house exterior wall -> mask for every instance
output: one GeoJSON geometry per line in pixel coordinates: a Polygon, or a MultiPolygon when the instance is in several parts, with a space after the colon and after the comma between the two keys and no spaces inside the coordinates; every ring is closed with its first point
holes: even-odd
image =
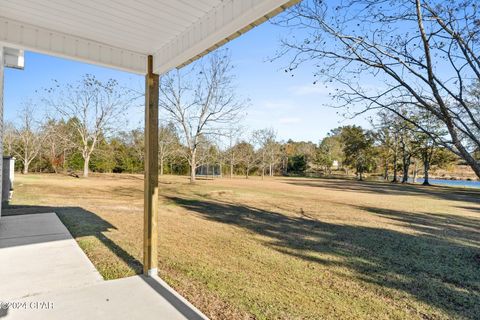
{"type": "Polygon", "coordinates": [[[3,157],[3,168],[2,172],[3,176],[1,189],[2,193],[2,202],[1,200],[2,205],[8,205],[9,201],[10,201],[13,194],[14,169],[15,165],[15,158],[10,156],[5,156],[7,157],[3,157]]]}
{"type": "MultiPolygon", "coordinates": [[[[4,51],[3,46],[0,45],[0,159],[4,158],[3,157],[3,100],[4,80],[4,51]]],[[[0,161],[0,181],[2,181],[3,163],[3,161],[0,161]]],[[[0,183],[0,196],[2,193],[2,183],[0,183]]],[[[1,202],[0,200],[0,219],[1,217],[1,202]]]]}

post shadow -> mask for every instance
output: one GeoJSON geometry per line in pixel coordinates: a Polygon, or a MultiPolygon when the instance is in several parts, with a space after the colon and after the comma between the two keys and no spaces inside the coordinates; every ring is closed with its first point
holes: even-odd
{"type": "MultiPolygon", "coordinates": [[[[41,214],[55,212],[64,225],[65,225],[74,238],[88,236],[93,236],[99,240],[114,254],[123,261],[148,285],[167,301],[180,313],[188,319],[197,320],[205,319],[170,289],[161,282],[154,278],[142,276],[143,266],[141,262],[112,240],[105,236],[104,233],[111,230],[116,230],[116,227],[92,212],[79,207],[63,207],[41,206],[13,205],[7,205],[2,212],[2,216],[13,216],[35,214],[41,214]]],[[[8,309],[0,309],[0,318],[8,315],[8,309]]]]}
{"type": "Polygon", "coordinates": [[[118,229],[107,221],[103,219],[96,214],[80,207],[63,207],[27,205],[8,205],[2,209],[2,216],[11,216],[33,214],[56,213],[60,220],[67,228],[74,238],[91,236],[96,238],[108,248],[113,253],[127,264],[133,270],[135,274],[142,274],[142,265],[140,261],[134,257],[105,235],[106,232],[118,229]]]}

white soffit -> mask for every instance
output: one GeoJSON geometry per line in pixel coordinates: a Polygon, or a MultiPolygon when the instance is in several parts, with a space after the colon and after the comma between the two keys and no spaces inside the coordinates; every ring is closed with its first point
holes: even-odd
{"type": "Polygon", "coordinates": [[[0,0],[0,42],[7,46],[39,52],[115,68],[143,75],[146,71],[146,56],[154,55],[154,71],[161,74],[173,68],[183,66],[280,12],[289,6],[295,4],[299,0],[129,0],[0,0]]]}

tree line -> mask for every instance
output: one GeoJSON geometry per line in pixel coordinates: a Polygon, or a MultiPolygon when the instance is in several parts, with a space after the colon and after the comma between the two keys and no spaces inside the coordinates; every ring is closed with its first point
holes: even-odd
{"type": "MultiPolygon", "coordinates": [[[[225,174],[259,175],[292,174],[330,174],[338,168],[346,174],[354,173],[361,180],[367,174],[377,173],[394,182],[407,182],[421,172],[427,185],[430,171],[436,167],[444,167],[459,161],[467,164],[480,179],[480,58],[478,54],[480,12],[476,0],[454,1],[403,0],[393,2],[362,0],[348,0],[337,3],[313,0],[304,1],[290,9],[276,23],[298,31],[301,36],[287,37],[282,41],[283,47],[277,58],[288,58],[287,73],[293,73],[305,64],[312,72],[314,86],[321,82],[334,85],[332,92],[336,107],[344,108],[345,116],[352,117],[368,113],[373,116],[371,130],[349,125],[335,129],[319,143],[286,141],[279,142],[273,129],[258,130],[242,135],[237,126],[250,102],[236,95],[233,67],[227,50],[216,51],[189,67],[173,71],[162,77],[160,83],[160,116],[163,123],[160,129],[159,150],[161,172],[184,174],[189,173],[191,181],[195,181],[197,168],[205,164],[218,165],[225,174]]],[[[122,131],[126,110],[140,101],[141,94],[121,87],[115,80],[101,81],[87,74],[82,80],[72,84],[54,84],[44,92],[45,96],[42,100],[56,115],[40,123],[33,120],[32,103],[27,103],[16,125],[6,124],[5,143],[6,152],[18,156],[24,172],[34,166],[36,170],[78,170],[81,164],[86,177],[89,170],[107,172],[142,172],[143,134],[141,129],[122,131]]]]}
{"type": "MultiPolygon", "coordinates": [[[[342,107],[347,116],[354,116],[368,112],[382,112],[389,116],[385,120],[400,118],[405,121],[405,126],[424,133],[430,143],[443,147],[459,157],[480,177],[480,162],[477,156],[480,144],[480,59],[478,47],[480,39],[480,13],[478,0],[451,1],[413,0],[386,1],[350,0],[335,2],[314,0],[301,2],[277,20],[277,24],[298,32],[302,36],[284,38],[282,42],[283,48],[276,58],[286,58],[288,66],[285,71],[291,73],[304,66],[312,71],[313,84],[322,82],[333,86],[332,93],[336,107],[342,107]]],[[[409,166],[409,153],[404,153],[403,165],[409,166]]],[[[400,140],[398,148],[403,149],[408,147],[400,140]]],[[[425,152],[423,157],[434,157],[430,152],[425,152]]]]}
{"type": "MultiPolygon", "coordinates": [[[[424,179],[424,184],[428,184],[431,168],[444,168],[457,164],[460,158],[446,148],[437,144],[425,134],[400,117],[390,114],[380,113],[372,124],[372,129],[365,129],[359,126],[345,126],[334,129],[318,143],[302,141],[280,141],[274,129],[268,128],[245,133],[241,128],[233,127],[220,137],[202,135],[198,137],[194,172],[200,166],[216,166],[224,177],[243,176],[248,179],[252,174],[262,177],[277,175],[292,176],[319,175],[328,176],[333,174],[354,175],[362,181],[366,174],[374,174],[386,180],[405,183],[416,179],[421,174],[424,179]]],[[[89,171],[107,173],[142,173],[144,169],[144,134],[142,129],[111,131],[108,137],[101,132],[96,136],[96,148],[84,144],[85,139],[78,128],[82,126],[76,117],[56,120],[48,118],[42,122],[35,121],[31,108],[28,104],[21,112],[21,121],[16,126],[8,122],[5,127],[4,143],[5,153],[17,157],[17,169],[23,172],[67,172],[84,171],[87,160],[89,171]]],[[[162,122],[159,128],[159,174],[191,175],[191,147],[183,142],[181,132],[175,122],[162,122]]]]}

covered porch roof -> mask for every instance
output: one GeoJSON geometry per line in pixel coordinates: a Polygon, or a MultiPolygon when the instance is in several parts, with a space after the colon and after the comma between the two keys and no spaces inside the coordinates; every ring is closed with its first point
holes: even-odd
{"type": "Polygon", "coordinates": [[[9,54],[5,48],[28,50],[105,66],[134,73],[146,75],[145,96],[145,152],[144,223],[144,274],[157,275],[158,207],[158,112],[159,76],[173,68],[183,66],[267,20],[298,1],[294,0],[114,0],[0,0],[0,114],[3,110],[3,67],[9,54]]]}
{"type": "Polygon", "coordinates": [[[154,1],[142,0],[104,0],[100,1],[90,0],[0,0],[0,41],[11,47],[39,52],[105,66],[139,74],[146,74],[147,56],[153,56],[153,72],[159,74],[164,73],[173,68],[185,65],[238,36],[297,2],[299,0],[158,0],[154,1]]]}

